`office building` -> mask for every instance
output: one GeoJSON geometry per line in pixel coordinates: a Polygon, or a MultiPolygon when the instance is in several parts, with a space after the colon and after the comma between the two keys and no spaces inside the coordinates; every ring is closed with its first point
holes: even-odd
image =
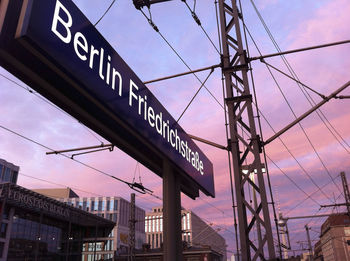
{"type": "Polygon", "coordinates": [[[331,261],[335,261],[339,260],[346,261],[350,261],[350,219],[348,213],[341,213],[339,214],[334,214],[328,217],[326,221],[322,224],[321,228],[320,241],[315,247],[315,252],[318,260],[331,261]]]}
{"type": "Polygon", "coordinates": [[[98,245],[104,244],[106,239],[111,232],[115,224],[114,222],[86,212],[40,194],[11,183],[2,183],[0,186],[0,202],[2,213],[0,220],[1,225],[0,236],[0,261],[31,260],[59,261],[63,260],[78,261],[82,261],[82,252],[86,244],[90,243],[91,253],[87,260],[99,260],[103,258],[107,260],[108,256],[98,255],[96,251],[98,245]]]}
{"type": "Polygon", "coordinates": [[[15,184],[17,183],[19,168],[19,167],[11,163],[10,163],[3,159],[0,159],[0,182],[9,182],[15,184]]]}
{"type": "MultiPolygon", "coordinates": [[[[130,202],[120,197],[80,197],[73,191],[69,188],[63,189],[36,189],[35,191],[43,194],[47,196],[53,197],[69,205],[94,214],[112,221],[116,224],[105,244],[99,245],[97,250],[99,254],[107,255],[111,257],[128,252],[129,244],[129,230],[130,208],[130,202]]],[[[135,208],[135,248],[141,249],[143,244],[145,243],[145,233],[144,229],[145,225],[145,211],[137,206],[135,208]]],[[[91,251],[87,251],[92,247],[86,246],[83,252],[84,255],[91,255],[91,251]]]]}
{"type": "MultiPolygon", "coordinates": [[[[188,210],[182,209],[181,213],[182,215],[182,241],[190,247],[205,247],[209,246],[212,250],[221,254],[222,260],[226,260],[226,244],[225,239],[217,232],[221,229],[215,229],[211,226],[214,224],[209,224],[209,225],[205,222],[193,212],[188,210]]],[[[152,249],[162,248],[163,238],[163,211],[162,207],[156,207],[152,208],[152,212],[146,213],[145,226],[146,237],[146,241],[150,246],[151,250],[152,249]]]]}

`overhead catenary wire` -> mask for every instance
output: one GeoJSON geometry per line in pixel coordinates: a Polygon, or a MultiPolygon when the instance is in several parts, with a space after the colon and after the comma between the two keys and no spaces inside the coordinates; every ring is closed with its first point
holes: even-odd
{"type": "MultiPolygon", "coordinates": [[[[132,186],[133,184],[115,176],[107,173],[107,172],[100,170],[88,164],[73,158],[65,154],[61,153],[59,153],[59,155],[72,160],[80,164],[97,172],[105,176],[107,176],[114,179],[127,185],[132,189],[135,190],[132,186]]],[[[0,125],[0,128],[9,132],[13,134],[37,145],[48,150],[53,151],[55,151],[53,149],[36,141],[21,134],[6,127],[2,125],[0,125]]],[[[146,193],[151,194],[149,195],[154,196],[157,197],[152,193],[154,192],[150,193],[147,191],[146,193]]]]}
{"type": "MultiPolygon", "coordinates": [[[[298,124],[305,136],[308,142],[312,148],[315,154],[316,155],[327,174],[333,181],[334,185],[336,186],[339,191],[341,191],[338,185],[334,182],[333,178],[330,173],[324,162],[320,156],[311,140],[306,131],[300,122],[298,122],[298,124]]],[[[291,105],[288,100],[274,75],[269,67],[266,65],[267,68],[276,85],[287,105],[290,110],[295,118],[296,119],[297,117],[291,105]]],[[[255,8],[254,8],[258,14],[260,20],[263,24],[265,29],[268,33],[268,34],[272,36],[266,25],[260,14],[253,1],[254,0],[250,0],[250,1],[255,8]]],[[[253,39],[247,27],[247,31],[252,39],[255,46],[259,53],[261,54],[261,52],[256,43],[253,39]]],[[[273,38],[274,37],[272,37],[271,41],[275,42],[273,38]]]]}
{"type": "Polygon", "coordinates": [[[200,20],[195,12],[196,1],[194,1],[194,6],[192,10],[190,6],[189,6],[186,0],[182,0],[185,4],[190,12],[194,20],[197,24],[202,30],[205,35],[215,49],[218,54],[221,55],[221,53],[214,43],[212,39],[210,37],[207,32],[202,25],[200,20]]]}
{"type": "Polygon", "coordinates": [[[110,5],[106,10],[104,13],[98,20],[94,25],[96,28],[97,25],[105,16],[110,10],[114,4],[116,0],[113,0],[110,5]]]}
{"type": "MultiPolygon", "coordinates": [[[[160,36],[166,43],[181,61],[187,68],[190,72],[191,71],[195,78],[202,84],[203,84],[203,81],[198,77],[196,73],[194,73],[190,67],[175,49],[170,43],[159,30],[157,26],[154,23],[151,16],[151,12],[150,14],[150,18],[144,13],[142,9],[140,9],[141,12],[145,18],[146,18],[150,25],[160,36]]],[[[204,85],[203,85],[213,99],[218,103],[220,107],[224,108],[224,107],[218,100],[210,90],[204,85]]]]}
{"type": "Polygon", "coordinates": [[[0,72],[0,76],[14,84],[18,87],[19,87],[25,90],[34,95],[38,98],[57,110],[70,117],[70,118],[75,120],[84,127],[85,130],[89,132],[92,136],[102,144],[103,144],[103,141],[87,127],[82,123],[66,112],[65,111],[49,101],[40,95],[36,92],[29,88],[15,81],[1,73],[0,72]]]}

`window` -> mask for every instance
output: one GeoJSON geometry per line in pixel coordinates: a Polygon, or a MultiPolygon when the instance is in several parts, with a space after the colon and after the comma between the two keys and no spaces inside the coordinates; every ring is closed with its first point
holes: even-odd
{"type": "Polygon", "coordinates": [[[94,211],[95,201],[92,200],[91,203],[91,211],[94,211]]]}
{"type": "MultiPolygon", "coordinates": [[[[17,183],[18,172],[17,171],[13,171],[12,173],[11,182],[15,184],[17,183]]],[[[1,170],[1,166],[0,168],[1,170]]]]}
{"type": "Polygon", "coordinates": [[[186,230],[186,218],[185,214],[182,218],[182,229],[185,230],[186,230]]]}
{"type": "Polygon", "coordinates": [[[99,202],[97,199],[94,203],[94,211],[97,211],[99,209],[98,204],[99,206],[99,202]]]}
{"type": "Polygon", "coordinates": [[[164,243],[163,242],[162,234],[160,234],[160,244],[164,243]]]}
{"type": "Polygon", "coordinates": [[[156,234],[156,241],[155,246],[157,249],[158,245],[158,234],[156,234]]]}
{"type": "Polygon", "coordinates": [[[187,213],[187,228],[189,231],[190,227],[190,213],[187,213]]]}
{"type": "Polygon", "coordinates": [[[107,211],[111,210],[110,209],[110,201],[111,200],[107,199],[106,208],[107,211]]]}
{"type": "Polygon", "coordinates": [[[155,232],[155,216],[152,216],[152,232],[155,232]]]}
{"type": "Polygon", "coordinates": [[[160,232],[164,231],[163,230],[163,220],[161,215],[160,217],[160,232]]]}
{"type": "Polygon", "coordinates": [[[156,216],[156,232],[160,231],[159,230],[159,216],[156,216]]]}
{"type": "Polygon", "coordinates": [[[149,227],[148,228],[148,232],[151,232],[152,216],[149,216],[149,220],[148,223],[149,227]]]}
{"type": "Polygon", "coordinates": [[[105,211],[105,205],[106,201],[104,199],[102,202],[102,211],[105,211]]]}
{"type": "Polygon", "coordinates": [[[114,200],[114,210],[117,210],[118,208],[118,200],[114,200]]]}
{"type": "Polygon", "coordinates": [[[112,200],[114,199],[110,200],[110,206],[109,210],[112,211],[114,210],[114,200],[112,200]]]}
{"type": "Polygon", "coordinates": [[[147,234],[148,230],[147,231],[148,228],[148,219],[147,221],[148,217],[145,217],[145,231],[147,234]]]}
{"type": "Polygon", "coordinates": [[[0,164],[0,179],[2,179],[3,169],[3,165],[0,164]]]}
{"type": "Polygon", "coordinates": [[[86,209],[84,210],[89,211],[90,211],[90,201],[86,201],[86,209]]]}
{"type": "Polygon", "coordinates": [[[11,180],[11,169],[5,167],[4,175],[3,177],[3,181],[8,182],[11,180]]]}
{"type": "Polygon", "coordinates": [[[102,211],[102,204],[103,200],[99,199],[98,204],[98,211],[102,211]]]}
{"type": "Polygon", "coordinates": [[[0,236],[2,238],[6,238],[7,226],[7,224],[6,223],[2,223],[1,225],[0,236]]]}

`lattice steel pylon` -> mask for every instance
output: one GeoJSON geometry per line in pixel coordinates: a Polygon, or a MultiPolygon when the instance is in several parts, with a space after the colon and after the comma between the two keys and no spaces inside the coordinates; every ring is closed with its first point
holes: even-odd
{"type": "Polygon", "coordinates": [[[225,102],[228,116],[229,130],[229,139],[228,143],[232,158],[232,162],[234,174],[234,182],[239,228],[239,237],[242,260],[264,260],[275,259],[274,245],[267,198],[263,174],[261,157],[262,147],[262,143],[258,134],[257,134],[253,110],[253,102],[249,87],[249,80],[248,76],[249,62],[247,55],[242,42],[240,14],[235,0],[218,0],[219,4],[219,9],[221,29],[222,47],[222,72],[224,77],[225,93],[225,102]],[[257,198],[257,204],[252,206],[248,198],[248,190],[253,190],[257,198]],[[249,176],[249,175],[255,172],[255,184],[249,176]],[[247,166],[247,171],[243,173],[242,168],[243,164],[247,166]],[[256,243],[253,239],[256,233],[257,238],[256,243]]]}

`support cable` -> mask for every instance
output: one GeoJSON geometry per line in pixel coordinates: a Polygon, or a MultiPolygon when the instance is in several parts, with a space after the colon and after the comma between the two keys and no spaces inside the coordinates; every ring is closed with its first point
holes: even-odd
{"type": "Polygon", "coordinates": [[[260,61],[273,69],[285,76],[292,80],[308,89],[313,92],[319,96],[323,99],[326,99],[326,97],[325,95],[320,93],[303,83],[291,76],[279,69],[272,65],[268,63],[263,59],[260,60],[260,61]]]}
{"type": "MultiPolygon", "coordinates": [[[[331,200],[331,199],[314,180],[308,172],[302,165],[300,162],[292,152],[282,139],[283,138],[279,137],[278,138],[287,151],[289,153],[299,166],[300,168],[305,174],[309,179],[318,189],[317,191],[321,191],[322,194],[332,202],[335,202],[331,200]]],[[[263,118],[274,133],[276,134],[276,132],[274,128],[273,128],[271,124],[262,112],[259,109],[260,114],[263,118]]]]}
{"type": "MultiPolygon", "coordinates": [[[[107,176],[114,179],[127,185],[132,189],[143,194],[148,194],[153,195],[153,191],[151,191],[148,189],[142,186],[143,187],[136,186],[135,183],[131,183],[112,175],[107,173],[92,166],[88,164],[73,158],[65,154],[61,153],[59,153],[59,155],[72,160],[80,164],[97,172],[105,176],[107,176]]],[[[33,143],[41,147],[51,151],[54,152],[54,150],[49,147],[38,142],[21,134],[10,129],[5,127],[5,126],[0,125],[0,128],[9,132],[24,139],[33,143]]]]}
{"type": "MultiPolygon", "coordinates": [[[[142,9],[140,9],[140,10],[143,15],[148,21],[150,25],[160,36],[166,43],[176,55],[188,69],[188,70],[192,72],[192,73],[198,81],[202,84],[203,84],[202,80],[198,77],[196,73],[194,73],[190,67],[175,49],[163,35],[159,30],[157,26],[154,23],[152,19],[150,10],[149,9],[150,17],[150,18],[144,13],[142,9]]],[[[204,87],[212,97],[220,106],[221,108],[225,108],[224,107],[213,94],[205,85],[203,85],[204,87]]]]}
{"type": "Polygon", "coordinates": [[[21,177],[22,176],[33,179],[48,183],[53,185],[65,187],[67,188],[68,187],[73,189],[79,191],[93,195],[100,196],[98,197],[103,197],[103,195],[92,192],[87,191],[79,188],[62,184],[50,181],[45,179],[39,178],[20,172],[18,173],[21,177]]]}
{"type": "MultiPolygon", "coordinates": [[[[301,123],[299,121],[298,124],[305,136],[313,150],[317,157],[321,163],[327,174],[333,181],[334,185],[336,186],[339,191],[341,191],[338,185],[334,182],[333,178],[330,173],[324,162],[320,156],[312,142],[301,123]]],[[[290,110],[296,119],[297,119],[297,117],[289,102],[276,79],[272,72],[270,68],[266,65],[267,68],[273,79],[275,83],[282,95],[290,110]]],[[[253,0],[250,0],[260,19],[263,24],[265,29],[272,38],[271,40],[274,42],[273,38],[262,17],[261,16],[254,3],[253,0]]],[[[260,54],[261,54],[260,50],[257,45],[255,41],[253,41],[254,44],[260,54]]],[[[247,30],[250,35],[251,38],[253,39],[251,35],[248,30],[247,30]]]]}
{"type": "Polygon", "coordinates": [[[0,76],[14,84],[19,87],[27,91],[43,101],[49,105],[63,113],[71,118],[75,120],[80,124],[97,140],[102,144],[103,144],[103,141],[97,137],[97,135],[92,132],[92,131],[79,121],[69,114],[60,108],[44,98],[36,92],[29,88],[11,79],[3,74],[0,73],[0,76]]]}
{"type": "Polygon", "coordinates": [[[219,55],[221,55],[221,53],[216,46],[213,41],[210,37],[206,31],[203,27],[200,20],[195,12],[196,1],[194,1],[194,6],[192,10],[190,6],[189,6],[186,0],[182,0],[185,4],[190,12],[194,20],[197,24],[202,30],[208,39],[219,55]]]}
{"type": "Polygon", "coordinates": [[[309,194],[304,190],[291,178],[272,160],[268,155],[266,155],[267,159],[269,159],[270,162],[273,163],[273,164],[276,168],[280,170],[281,173],[287,177],[287,179],[289,179],[300,191],[313,201],[319,206],[321,206],[321,204],[316,201],[316,200],[312,198],[310,194],[309,194]]]}
{"type": "MultiPolygon", "coordinates": [[[[229,168],[230,186],[231,197],[232,203],[232,207],[234,218],[234,233],[236,244],[236,249],[238,256],[238,261],[240,261],[239,253],[240,247],[239,249],[238,232],[238,226],[236,213],[236,209],[237,207],[235,201],[233,185],[233,178],[232,167],[230,151],[228,150],[227,149],[228,161],[229,168]]],[[[224,110],[225,126],[225,130],[227,143],[229,143],[228,124],[227,111],[225,106],[223,109],[224,110]]],[[[224,76],[222,73],[221,80],[222,86],[223,98],[225,101],[225,89],[224,80],[224,76]]]]}
{"type": "Polygon", "coordinates": [[[103,19],[106,14],[107,14],[114,4],[116,0],[113,0],[109,7],[107,8],[105,12],[94,25],[96,27],[99,22],[103,19]]]}
{"type": "Polygon", "coordinates": [[[196,97],[200,91],[211,75],[213,73],[214,69],[212,68],[210,72],[199,88],[196,92],[195,94],[190,101],[183,111],[179,117],[176,122],[178,123],[186,111],[192,103],[193,101],[196,97]]]}

